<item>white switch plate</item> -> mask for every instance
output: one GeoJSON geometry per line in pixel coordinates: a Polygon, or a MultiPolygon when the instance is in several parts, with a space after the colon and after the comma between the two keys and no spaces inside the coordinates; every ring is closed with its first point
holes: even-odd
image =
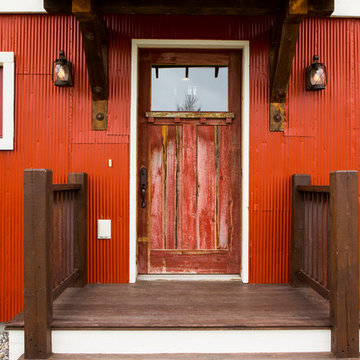
{"type": "Polygon", "coordinates": [[[111,239],[111,220],[109,219],[98,219],[98,239],[111,239]]]}

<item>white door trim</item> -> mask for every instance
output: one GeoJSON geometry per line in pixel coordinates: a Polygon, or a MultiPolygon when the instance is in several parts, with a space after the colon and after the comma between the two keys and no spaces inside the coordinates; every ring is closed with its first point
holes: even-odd
{"type": "Polygon", "coordinates": [[[131,80],[131,103],[130,126],[130,223],[129,280],[132,284],[136,281],[137,275],[136,253],[137,249],[137,208],[136,204],[137,198],[136,194],[138,178],[137,173],[137,112],[138,90],[138,52],[140,48],[186,48],[209,49],[242,49],[243,53],[242,62],[242,138],[241,140],[242,148],[242,241],[241,278],[244,283],[248,283],[248,271],[249,263],[248,259],[249,235],[249,218],[248,214],[249,202],[249,76],[250,46],[249,41],[215,40],[194,40],[132,39],[131,80]]]}

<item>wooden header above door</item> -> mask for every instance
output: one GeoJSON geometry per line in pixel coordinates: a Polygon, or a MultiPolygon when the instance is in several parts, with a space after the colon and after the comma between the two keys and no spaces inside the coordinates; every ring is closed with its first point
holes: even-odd
{"type": "MultiPolygon", "coordinates": [[[[216,0],[196,0],[196,7],[193,0],[174,1],[151,0],[153,1],[143,0],[94,0],[93,3],[103,14],[142,14],[159,15],[163,14],[184,15],[241,15],[246,16],[277,15],[281,13],[287,6],[288,1],[278,0],[254,0],[250,1],[246,0],[226,0],[220,1],[216,0]]],[[[307,16],[330,16],[334,9],[334,0],[307,0],[307,16]]],[[[64,14],[72,12],[72,0],[44,0],[44,7],[47,12],[53,14],[64,14]]],[[[290,2],[296,4],[291,8],[296,9],[297,0],[290,0],[290,2]]]]}

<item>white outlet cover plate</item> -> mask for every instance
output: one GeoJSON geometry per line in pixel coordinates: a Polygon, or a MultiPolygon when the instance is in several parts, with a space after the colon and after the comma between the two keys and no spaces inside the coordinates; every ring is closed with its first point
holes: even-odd
{"type": "Polygon", "coordinates": [[[111,239],[111,220],[109,219],[98,219],[98,239],[111,239]]]}

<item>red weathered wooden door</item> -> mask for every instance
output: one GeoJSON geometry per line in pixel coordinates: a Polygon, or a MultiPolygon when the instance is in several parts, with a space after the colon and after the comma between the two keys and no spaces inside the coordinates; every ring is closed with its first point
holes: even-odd
{"type": "MultiPolygon", "coordinates": [[[[138,273],[182,273],[235,274],[240,272],[241,224],[241,76],[241,52],[181,51],[148,50],[140,52],[139,71],[138,138],[138,155],[139,185],[137,210],[138,218],[138,273]],[[147,174],[147,187],[141,197],[140,169],[147,174]]],[[[145,173],[142,179],[143,187],[146,187],[145,173]]]]}

